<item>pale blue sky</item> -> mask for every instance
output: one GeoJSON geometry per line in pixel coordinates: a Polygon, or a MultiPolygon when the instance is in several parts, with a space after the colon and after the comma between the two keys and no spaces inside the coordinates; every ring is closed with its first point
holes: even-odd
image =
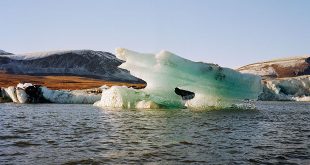
{"type": "Polygon", "coordinates": [[[275,58],[310,54],[310,0],[48,0],[0,0],[0,49],[16,53],[51,50],[68,49],[88,49],[108,51],[114,53],[114,48],[123,47],[137,51],[154,53],[164,49],[175,53],[181,56],[196,61],[213,62],[223,66],[235,68],[246,64],[275,58]]]}

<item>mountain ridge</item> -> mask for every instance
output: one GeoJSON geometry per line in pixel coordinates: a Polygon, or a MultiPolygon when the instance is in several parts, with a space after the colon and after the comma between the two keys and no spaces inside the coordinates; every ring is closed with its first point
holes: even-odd
{"type": "Polygon", "coordinates": [[[39,76],[53,75],[66,76],[79,76],[83,77],[99,79],[108,81],[133,82],[142,83],[143,81],[133,76],[126,70],[117,67],[123,63],[123,61],[116,58],[112,53],[100,51],[88,50],[67,50],[63,51],[52,51],[31,53],[12,55],[0,55],[0,71],[12,74],[30,75],[39,76]]]}
{"type": "Polygon", "coordinates": [[[243,66],[237,69],[239,71],[243,73],[249,73],[258,75],[262,76],[263,79],[267,79],[291,77],[295,77],[305,75],[309,75],[310,73],[310,55],[306,55],[306,56],[293,57],[273,60],[254,63],[243,66]]]}
{"type": "Polygon", "coordinates": [[[13,54],[0,49],[0,55],[11,55],[13,54]]]}
{"type": "Polygon", "coordinates": [[[251,64],[241,67],[237,70],[243,73],[248,73],[262,76],[263,91],[259,97],[259,100],[266,101],[310,101],[310,56],[301,56],[299,57],[293,57],[261,62],[251,64]]]}

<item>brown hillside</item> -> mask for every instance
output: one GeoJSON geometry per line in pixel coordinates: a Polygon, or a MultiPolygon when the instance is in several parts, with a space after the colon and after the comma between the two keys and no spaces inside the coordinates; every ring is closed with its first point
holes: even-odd
{"type": "Polygon", "coordinates": [[[244,73],[250,73],[262,76],[264,78],[278,78],[293,77],[305,75],[310,75],[310,56],[308,55],[306,56],[300,57],[296,57],[281,59],[276,60],[257,63],[247,65],[242,67],[238,69],[237,70],[244,73]]]}
{"type": "Polygon", "coordinates": [[[71,90],[84,89],[97,88],[103,85],[111,86],[116,85],[120,86],[124,85],[129,87],[140,88],[144,88],[146,84],[135,84],[120,82],[103,81],[103,80],[87,78],[75,76],[41,76],[23,75],[7,74],[9,73],[0,72],[0,87],[16,86],[18,83],[23,82],[27,82],[31,83],[45,86],[51,89],[66,89],[71,90]]]}

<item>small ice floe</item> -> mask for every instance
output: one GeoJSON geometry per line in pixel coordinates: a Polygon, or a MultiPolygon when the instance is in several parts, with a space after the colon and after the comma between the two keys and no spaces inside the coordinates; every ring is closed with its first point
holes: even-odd
{"type": "Polygon", "coordinates": [[[45,87],[41,87],[41,91],[44,98],[49,101],[53,103],[66,104],[93,104],[101,98],[101,94],[93,93],[89,93],[84,90],[74,90],[70,91],[64,90],[52,90],[45,87]]]}
{"type": "Polygon", "coordinates": [[[21,89],[25,89],[30,86],[34,86],[33,85],[32,83],[19,83],[19,85],[18,83],[16,87],[21,89]]]}
{"type": "Polygon", "coordinates": [[[12,86],[11,86],[7,88],[3,88],[3,97],[8,102],[10,101],[16,103],[23,103],[21,104],[28,103],[41,103],[50,102],[44,98],[41,92],[41,86],[39,85],[34,85],[30,83],[18,83],[16,87],[12,86]]]}
{"type": "Polygon", "coordinates": [[[70,104],[92,104],[101,99],[101,90],[103,89],[97,90],[71,90],[73,91],[65,90],[52,90],[40,85],[34,85],[30,83],[19,83],[16,87],[12,86],[11,86],[7,88],[1,88],[0,98],[2,98],[0,101],[5,100],[6,102],[23,103],[21,104],[28,103],[49,103],[70,104]]]}

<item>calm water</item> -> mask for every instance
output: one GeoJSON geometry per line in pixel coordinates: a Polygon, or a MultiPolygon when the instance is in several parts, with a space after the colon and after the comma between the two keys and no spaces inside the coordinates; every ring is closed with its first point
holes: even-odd
{"type": "Polygon", "coordinates": [[[0,164],[94,164],[109,163],[124,164],[128,163],[139,164],[148,162],[158,164],[180,164],[184,163],[209,164],[267,164],[271,163],[288,164],[310,164],[310,103],[276,102],[259,102],[257,110],[227,110],[195,112],[188,110],[149,110],[145,111],[123,110],[112,110],[102,109],[88,105],[67,105],[47,104],[31,105],[9,104],[0,104],[0,164]]]}

